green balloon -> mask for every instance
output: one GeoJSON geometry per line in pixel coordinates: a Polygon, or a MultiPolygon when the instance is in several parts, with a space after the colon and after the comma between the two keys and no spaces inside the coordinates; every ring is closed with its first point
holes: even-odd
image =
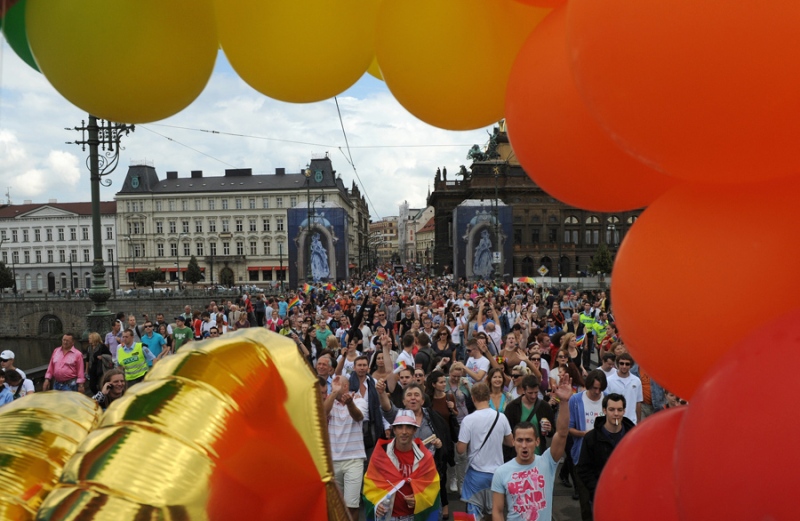
{"type": "Polygon", "coordinates": [[[24,62],[37,71],[40,72],[30,49],[28,42],[25,23],[25,16],[26,0],[20,0],[8,9],[2,21],[2,30],[8,43],[14,51],[24,62]]]}

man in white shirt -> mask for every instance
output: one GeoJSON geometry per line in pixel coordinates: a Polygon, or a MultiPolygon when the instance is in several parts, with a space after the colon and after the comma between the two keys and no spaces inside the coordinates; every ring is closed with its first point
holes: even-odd
{"type": "Polygon", "coordinates": [[[415,366],[415,361],[413,353],[413,349],[416,343],[414,335],[409,333],[405,335],[402,340],[403,346],[403,350],[397,357],[396,362],[399,366],[400,362],[404,362],[406,367],[413,369],[415,366]]]}
{"type": "Polygon", "coordinates": [[[465,365],[465,372],[471,385],[484,380],[491,364],[489,360],[484,356],[479,347],[477,340],[473,338],[467,342],[467,353],[469,356],[465,365]]]}
{"type": "Polygon", "coordinates": [[[609,352],[602,355],[602,364],[599,368],[605,373],[607,379],[618,374],[615,366],[616,360],[616,356],[613,352],[609,352]]]}
{"type": "Polygon", "coordinates": [[[489,408],[489,387],[484,383],[477,383],[472,387],[471,394],[476,410],[464,418],[461,424],[456,449],[460,455],[468,451],[469,465],[465,475],[462,491],[462,500],[467,503],[467,511],[479,519],[492,514],[492,496],[491,487],[493,474],[504,462],[502,445],[513,446],[513,441],[510,425],[505,415],[489,408]]]}
{"type": "Polygon", "coordinates": [[[608,384],[605,394],[617,393],[623,395],[626,399],[627,406],[625,410],[625,416],[635,424],[641,419],[641,408],[643,400],[643,392],[640,378],[630,372],[634,362],[632,356],[628,353],[622,353],[617,358],[617,374],[608,379],[608,384]],[[630,406],[635,403],[635,407],[630,406]]]}
{"type": "Polygon", "coordinates": [[[346,505],[353,519],[358,519],[364,468],[365,452],[362,428],[363,417],[368,413],[367,401],[353,393],[348,392],[349,384],[348,380],[340,376],[336,376],[331,385],[331,393],[326,396],[324,403],[325,412],[328,419],[328,430],[335,480],[341,491],[346,505]]]}

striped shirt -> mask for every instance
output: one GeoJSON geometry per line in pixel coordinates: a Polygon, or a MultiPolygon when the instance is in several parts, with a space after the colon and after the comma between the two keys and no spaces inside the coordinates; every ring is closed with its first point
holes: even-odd
{"type": "MultiPolygon", "coordinates": [[[[337,461],[366,458],[361,422],[357,422],[353,420],[346,405],[341,404],[338,400],[333,402],[333,407],[328,419],[328,427],[332,460],[337,461]]],[[[354,403],[364,416],[368,416],[368,404],[363,398],[353,397],[354,403]]]]}

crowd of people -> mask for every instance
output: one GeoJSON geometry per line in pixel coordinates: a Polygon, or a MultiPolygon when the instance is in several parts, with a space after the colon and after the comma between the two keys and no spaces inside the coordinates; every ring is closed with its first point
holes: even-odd
{"type": "MultiPolygon", "coordinates": [[[[293,340],[317,378],[328,428],[335,478],[353,518],[406,520],[427,509],[440,509],[441,519],[449,519],[448,495],[458,493],[476,519],[550,520],[555,479],[574,489],[584,519],[591,519],[594,492],[603,467],[620,439],[644,418],[660,410],[686,403],[663,389],[633,361],[615,325],[609,299],[604,291],[551,290],[526,284],[486,284],[439,278],[376,277],[334,286],[318,284],[277,297],[244,294],[235,300],[209,303],[199,310],[187,306],[168,322],[162,312],[138,325],[136,315],[120,313],[107,334],[91,333],[85,350],[77,349],[75,336],[67,332],[51,356],[42,390],[80,391],[93,397],[104,409],[142,379],[155,364],[192,342],[217,337],[242,328],[263,327],[293,340]],[[392,484],[389,491],[374,484],[380,481],[392,484]]],[[[33,383],[15,365],[13,351],[0,352],[0,405],[34,392],[33,383]]]]}

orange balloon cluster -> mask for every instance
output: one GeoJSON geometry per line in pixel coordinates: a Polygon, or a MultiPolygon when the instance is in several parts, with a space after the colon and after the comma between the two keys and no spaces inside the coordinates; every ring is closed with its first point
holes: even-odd
{"type": "MultiPolygon", "coordinates": [[[[769,355],[776,357],[780,382],[791,382],[800,356],[800,334],[792,333],[797,311],[769,325],[785,294],[791,298],[800,288],[794,274],[800,249],[790,226],[800,182],[800,160],[793,143],[800,132],[800,76],[788,71],[800,58],[794,36],[800,24],[800,4],[788,2],[767,5],[716,0],[570,0],[543,20],[522,46],[509,75],[505,110],[510,141],[522,166],[541,187],[568,204],[598,211],[619,211],[647,207],[623,241],[617,255],[612,286],[614,309],[620,333],[637,362],[663,387],[693,402],[686,411],[658,414],[627,436],[603,473],[598,493],[597,519],[624,519],[606,497],[638,498],[631,519],[789,519],[792,515],[791,494],[793,450],[777,452],[748,473],[765,480],[744,480],[730,455],[741,450],[709,434],[738,417],[729,405],[769,355]],[[748,499],[766,495],[783,499],[768,507],[748,499]],[[779,280],[780,292],[766,291],[779,280]],[[739,493],[746,482],[748,494],[739,493]]],[[[738,394],[736,410],[788,421],[758,432],[791,432],[796,421],[786,418],[779,401],[755,392],[745,405],[738,394]]],[[[527,4],[544,5],[537,0],[518,0],[527,4]]]]}

